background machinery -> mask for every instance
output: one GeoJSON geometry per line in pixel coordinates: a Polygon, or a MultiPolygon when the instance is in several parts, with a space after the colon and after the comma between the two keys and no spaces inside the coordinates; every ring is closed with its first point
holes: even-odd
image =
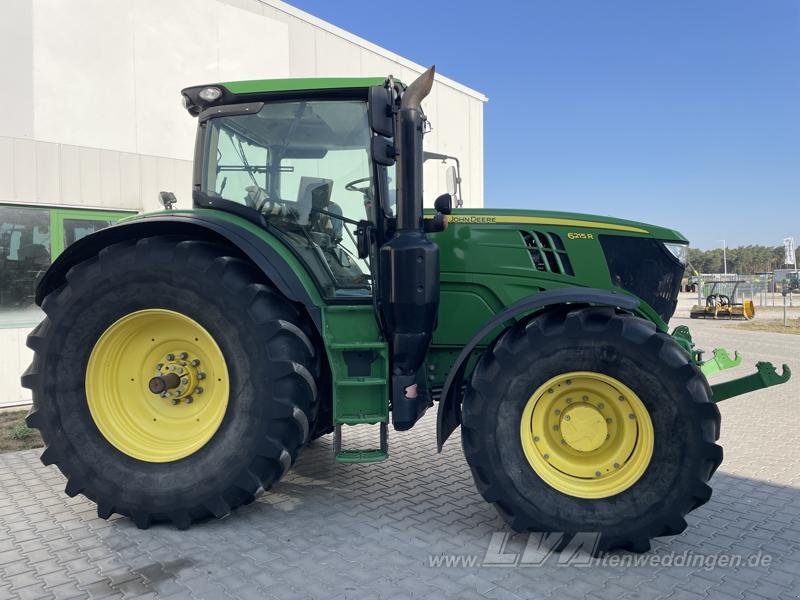
{"type": "Polygon", "coordinates": [[[749,320],[755,318],[755,306],[752,298],[746,298],[740,299],[738,291],[740,285],[747,282],[742,280],[720,282],[716,281],[712,282],[705,299],[705,303],[694,305],[691,310],[690,315],[691,319],[702,318],[726,318],[730,319],[739,318],[749,320]]]}

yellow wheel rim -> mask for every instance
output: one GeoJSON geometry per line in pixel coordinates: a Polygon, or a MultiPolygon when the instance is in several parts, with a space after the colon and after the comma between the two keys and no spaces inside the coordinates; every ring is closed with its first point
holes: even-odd
{"type": "Polygon", "coordinates": [[[115,322],[100,336],[91,353],[86,370],[85,385],[88,406],[94,422],[107,441],[124,454],[143,461],[160,463],[174,461],[187,457],[203,447],[214,435],[222,422],[228,404],[229,390],[228,370],[221,350],[210,334],[194,320],[177,312],[161,309],[148,309],[131,313],[115,322]],[[151,390],[151,382],[156,377],[175,386],[156,393],[151,390]]]}
{"type": "Polygon", "coordinates": [[[520,429],[521,441],[526,458],[539,477],[556,490],[575,497],[594,499],[612,496],[629,488],[644,474],[652,456],[654,441],[653,426],[647,409],[634,392],[615,378],[599,373],[582,371],[567,373],[551,378],[535,391],[524,408],[520,429]]]}

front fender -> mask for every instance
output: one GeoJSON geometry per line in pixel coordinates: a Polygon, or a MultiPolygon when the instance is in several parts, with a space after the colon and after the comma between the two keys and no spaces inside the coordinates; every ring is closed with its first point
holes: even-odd
{"type": "Polygon", "coordinates": [[[488,320],[464,347],[451,368],[442,390],[437,413],[437,445],[440,453],[444,443],[453,431],[460,425],[463,377],[469,357],[481,341],[496,328],[506,322],[547,307],[572,303],[610,306],[634,312],[639,306],[641,301],[634,296],[624,293],[592,288],[567,287],[545,291],[529,296],[511,304],[488,320]]]}
{"type": "Polygon", "coordinates": [[[164,213],[127,220],[87,236],[70,245],[53,263],[43,276],[37,286],[35,300],[39,306],[46,296],[64,283],[67,273],[71,267],[99,253],[102,248],[122,241],[160,235],[184,235],[192,238],[227,243],[234,246],[250,259],[278,289],[288,299],[304,305],[317,328],[321,331],[320,297],[308,277],[300,278],[305,271],[288,251],[281,252],[267,241],[268,231],[256,232],[257,227],[238,217],[221,218],[213,215],[192,213],[164,213]]]}

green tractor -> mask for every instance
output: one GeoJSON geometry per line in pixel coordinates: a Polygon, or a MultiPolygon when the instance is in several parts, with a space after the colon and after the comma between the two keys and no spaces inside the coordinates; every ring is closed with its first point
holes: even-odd
{"type": "Polygon", "coordinates": [[[380,461],[388,456],[388,427],[407,431],[438,401],[436,432],[439,450],[457,427],[478,490],[517,531],[599,532],[601,549],[647,550],[650,538],[682,532],[686,514],[710,499],[709,479],[721,462],[719,400],[787,380],[764,362],[755,375],[710,387],[705,375],[735,363],[722,352],[705,362],[685,326],[668,334],[687,257],[687,240],[671,229],[611,218],[558,212],[460,209],[450,193],[436,198],[434,211],[423,211],[423,134],[428,123],[421,106],[434,81],[432,68],[407,87],[392,78],[262,80],[189,87],[182,92],[186,109],[198,119],[191,210],[172,210],[170,194],[163,196],[167,210],[133,217],[72,244],[40,279],[36,299],[47,317],[27,338],[35,358],[21,380],[34,396],[27,424],[40,430],[47,444],[41,460],[62,470],[68,496],[82,494],[96,503],[99,518],[126,514],[141,528],[164,521],[181,528],[210,517],[223,517],[277,483],[313,439],[332,432],[335,460],[351,463],[380,461]],[[374,428],[375,447],[345,448],[342,426],[374,428]]]}

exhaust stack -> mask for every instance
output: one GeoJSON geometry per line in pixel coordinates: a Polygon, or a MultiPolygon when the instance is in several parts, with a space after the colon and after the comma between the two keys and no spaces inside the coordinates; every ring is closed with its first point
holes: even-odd
{"type": "Polygon", "coordinates": [[[420,105],[431,90],[434,78],[433,66],[411,84],[402,95],[399,107],[394,115],[394,141],[396,156],[397,196],[397,221],[394,236],[380,248],[380,306],[392,350],[392,395],[394,428],[400,430],[408,429],[417,421],[431,404],[424,368],[424,362],[435,327],[439,301],[439,267],[438,246],[429,240],[424,230],[422,188],[423,166],[423,132],[426,119],[420,105]]]}

